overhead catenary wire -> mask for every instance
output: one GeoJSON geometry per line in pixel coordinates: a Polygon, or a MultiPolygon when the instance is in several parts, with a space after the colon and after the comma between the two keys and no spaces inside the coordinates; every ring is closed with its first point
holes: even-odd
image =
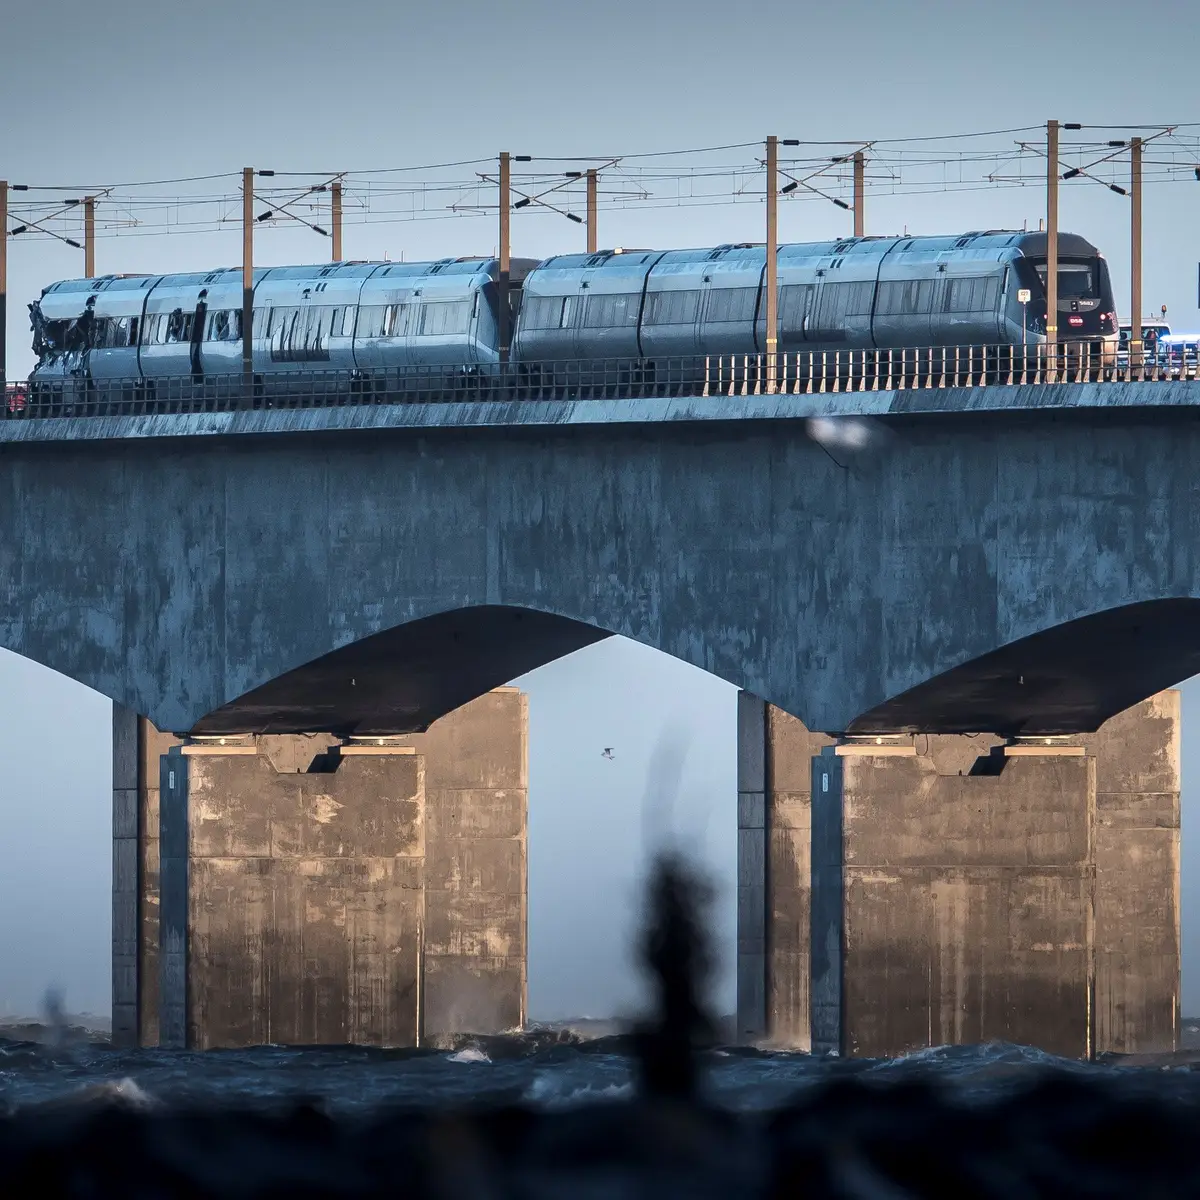
{"type": "MultiPolygon", "coordinates": [[[[1041,127],[1016,128],[877,139],[789,140],[788,157],[779,158],[780,174],[803,183],[782,201],[826,199],[845,207],[852,192],[852,152],[867,146],[866,193],[894,197],[1044,186],[1044,150],[1023,138],[1041,127]]],[[[512,177],[513,194],[529,202],[519,211],[522,217],[537,209],[569,213],[582,195],[584,171],[551,170],[551,165],[603,163],[603,177],[595,203],[598,210],[727,207],[734,204],[764,203],[760,141],[610,155],[522,155],[512,177]],[[563,208],[548,200],[561,195],[563,208]]],[[[266,223],[294,220],[322,232],[318,221],[320,181],[305,187],[299,180],[342,181],[344,223],[347,227],[480,217],[496,213],[494,157],[332,172],[273,171],[256,193],[266,223]]],[[[60,197],[65,193],[105,196],[96,220],[98,237],[144,237],[221,231],[239,226],[240,190],[233,186],[239,172],[225,172],[104,185],[27,184],[14,186],[9,221],[28,241],[49,237],[70,241],[78,219],[60,197]],[[199,185],[222,182],[232,186],[207,189],[199,185]]],[[[1194,179],[1200,164],[1200,121],[1167,125],[1081,125],[1078,140],[1061,148],[1070,182],[1098,181],[1113,187],[1125,143],[1094,135],[1151,129],[1157,153],[1143,162],[1146,187],[1194,179]]]]}

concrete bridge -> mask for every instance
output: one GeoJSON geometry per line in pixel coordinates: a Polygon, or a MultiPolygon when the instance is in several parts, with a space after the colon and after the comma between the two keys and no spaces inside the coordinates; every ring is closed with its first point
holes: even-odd
{"type": "Polygon", "coordinates": [[[1178,702],[1160,691],[1200,670],[1200,507],[1196,502],[1200,384],[1162,380],[705,396],[486,400],[0,420],[0,644],[80,680],[114,700],[114,1026],[121,1041],[203,1046],[259,1039],[410,1041],[457,1029],[507,1028],[524,1010],[524,720],[518,699],[484,692],[609,633],[638,639],[739,684],[738,1024],[743,1036],[862,1053],[896,1053],[929,1038],[1029,1040],[1061,1053],[1171,1048],[1178,1040],[1178,702]],[[871,417],[887,435],[853,456],[810,436],[813,417],[871,417]],[[1011,739],[1034,732],[1076,734],[1036,745],[1011,739]],[[412,734],[364,746],[362,733],[412,734]]]}
{"type": "Polygon", "coordinates": [[[0,644],[77,679],[173,732],[414,731],[496,685],[608,634],[623,634],[712,671],[822,731],[1093,731],[1108,717],[1200,669],[1200,520],[1196,498],[1198,382],[1130,382],[887,390],[834,394],[415,404],[0,421],[0,644]],[[804,419],[826,413],[876,416],[891,436],[873,453],[847,457],[812,440],[804,419]]]}

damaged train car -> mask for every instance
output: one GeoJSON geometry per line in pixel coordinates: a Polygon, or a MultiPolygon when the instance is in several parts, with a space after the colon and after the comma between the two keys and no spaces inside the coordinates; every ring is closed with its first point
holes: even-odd
{"type": "MultiPolygon", "coordinates": [[[[253,364],[256,390],[264,395],[288,392],[298,377],[323,376],[332,392],[369,378],[385,386],[389,376],[415,368],[460,371],[498,362],[498,260],[474,258],[422,263],[343,263],[324,266],[262,268],[254,272],[253,364]]],[[[242,364],[242,271],[237,268],[200,273],[154,276],[116,276],[54,283],[30,309],[36,365],[29,379],[35,399],[71,402],[92,391],[119,398],[154,398],[165,387],[174,394],[189,381],[209,399],[240,392],[242,364]]],[[[519,297],[521,283],[534,262],[514,260],[511,266],[512,295],[519,297]]]]}

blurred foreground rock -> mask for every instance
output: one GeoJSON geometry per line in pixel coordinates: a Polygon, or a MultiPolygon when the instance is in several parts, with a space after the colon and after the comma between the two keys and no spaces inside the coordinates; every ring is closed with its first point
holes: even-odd
{"type": "Polygon", "coordinates": [[[473,1113],[389,1113],[367,1120],[331,1119],[311,1107],[278,1113],[239,1111],[177,1113],[147,1110],[120,1097],[21,1113],[0,1122],[0,1196],[121,1198],[402,1197],[460,1198],[743,1197],[1158,1197],[1195,1195],[1200,1187],[1200,1122],[1196,1108],[1133,1092],[1141,1073],[1124,1082],[1052,1075],[987,1106],[964,1106],[925,1085],[874,1085],[851,1079],[813,1090],[796,1106],[756,1117],[730,1115],[688,1100],[642,1099],[543,1114],[520,1106],[473,1113]]]}

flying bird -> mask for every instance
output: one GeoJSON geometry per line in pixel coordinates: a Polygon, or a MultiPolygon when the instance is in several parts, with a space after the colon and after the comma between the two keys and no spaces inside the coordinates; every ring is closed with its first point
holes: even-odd
{"type": "Polygon", "coordinates": [[[613,747],[605,747],[602,752],[602,756],[610,760],[614,758],[613,751],[613,747]]]}

